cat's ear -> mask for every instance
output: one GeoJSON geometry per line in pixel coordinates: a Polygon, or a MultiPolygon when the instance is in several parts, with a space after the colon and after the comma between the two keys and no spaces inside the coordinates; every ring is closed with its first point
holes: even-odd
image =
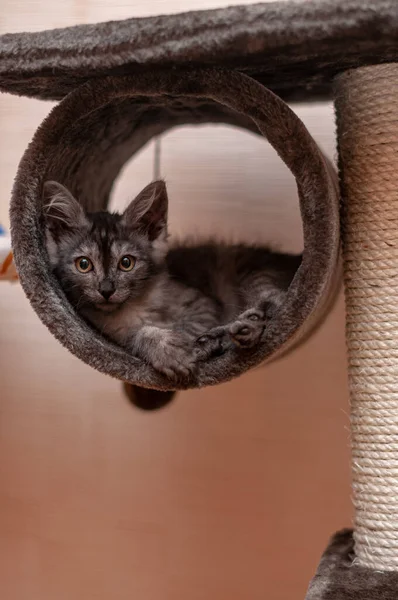
{"type": "Polygon", "coordinates": [[[167,233],[168,199],[166,185],[164,181],[156,181],[145,187],[129,205],[123,214],[123,221],[129,226],[138,229],[147,235],[150,240],[154,241],[161,237],[166,237],[167,233]]]}
{"type": "Polygon", "coordinates": [[[43,187],[43,215],[47,226],[53,234],[58,235],[74,229],[80,228],[87,224],[87,220],[83,209],[79,203],[67,189],[62,185],[54,181],[46,181],[43,187]]]}

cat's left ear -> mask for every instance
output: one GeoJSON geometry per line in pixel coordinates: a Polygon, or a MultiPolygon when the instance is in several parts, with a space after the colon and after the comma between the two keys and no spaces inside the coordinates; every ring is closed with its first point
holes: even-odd
{"type": "Polygon", "coordinates": [[[151,241],[154,241],[161,237],[165,238],[167,234],[168,200],[166,185],[164,181],[157,181],[146,186],[134,200],[129,205],[123,214],[122,218],[126,225],[137,229],[146,234],[151,241]]]}

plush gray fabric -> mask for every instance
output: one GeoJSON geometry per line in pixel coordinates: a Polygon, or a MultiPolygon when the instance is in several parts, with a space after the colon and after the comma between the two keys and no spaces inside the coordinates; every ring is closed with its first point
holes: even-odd
{"type": "Polygon", "coordinates": [[[302,123],[283,101],[254,80],[238,72],[215,69],[160,69],[154,67],[131,76],[94,79],[68,95],[51,113],[36,133],[20,164],[13,192],[11,208],[12,237],[16,263],[22,284],[36,312],[56,337],[72,352],[89,364],[103,372],[138,385],[160,389],[169,389],[171,384],[145,363],[102,338],[77,316],[66,300],[57,281],[51,276],[39,221],[42,185],[47,178],[62,182],[90,209],[105,208],[114,180],[124,163],[152,136],[177,124],[222,121],[260,132],[267,138],[296,177],[303,220],[305,247],[302,263],[293,281],[285,304],[266,329],[260,345],[252,350],[234,349],[201,365],[197,376],[189,386],[204,386],[228,380],[265,360],[280,355],[308,335],[326,313],[336,289],[339,248],[338,194],[335,174],[302,123]]]}
{"type": "Polygon", "coordinates": [[[331,96],[331,82],[334,75],[343,70],[360,65],[397,60],[398,4],[395,0],[306,0],[302,2],[277,2],[173,15],[73,27],[39,33],[3,35],[0,39],[0,89],[15,93],[40,97],[58,99],[90,78],[107,75],[126,75],[138,66],[219,66],[243,70],[286,99],[313,99],[331,96]]]}
{"type": "Polygon", "coordinates": [[[322,558],[316,574],[309,587],[306,600],[398,600],[398,572],[381,572],[359,567],[354,564],[354,544],[351,530],[346,530],[336,534],[332,539],[322,558]]]}

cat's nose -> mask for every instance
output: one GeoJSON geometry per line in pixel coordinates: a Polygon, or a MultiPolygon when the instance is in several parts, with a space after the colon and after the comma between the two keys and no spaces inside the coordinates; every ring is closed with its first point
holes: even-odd
{"type": "Polygon", "coordinates": [[[107,280],[104,280],[100,285],[99,287],[99,291],[103,297],[108,301],[113,294],[115,290],[113,283],[107,280]]]}

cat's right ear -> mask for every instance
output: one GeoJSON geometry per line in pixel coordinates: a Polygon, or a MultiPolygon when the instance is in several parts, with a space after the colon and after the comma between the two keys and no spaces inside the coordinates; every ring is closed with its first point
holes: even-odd
{"type": "Polygon", "coordinates": [[[83,209],[79,203],[65,187],[57,182],[53,181],[46,181],[43,187],[43,216],[47,226],[51,233],[56,237],[74,229],[80,228],[87,224],[87,220],[83,209]]]}

